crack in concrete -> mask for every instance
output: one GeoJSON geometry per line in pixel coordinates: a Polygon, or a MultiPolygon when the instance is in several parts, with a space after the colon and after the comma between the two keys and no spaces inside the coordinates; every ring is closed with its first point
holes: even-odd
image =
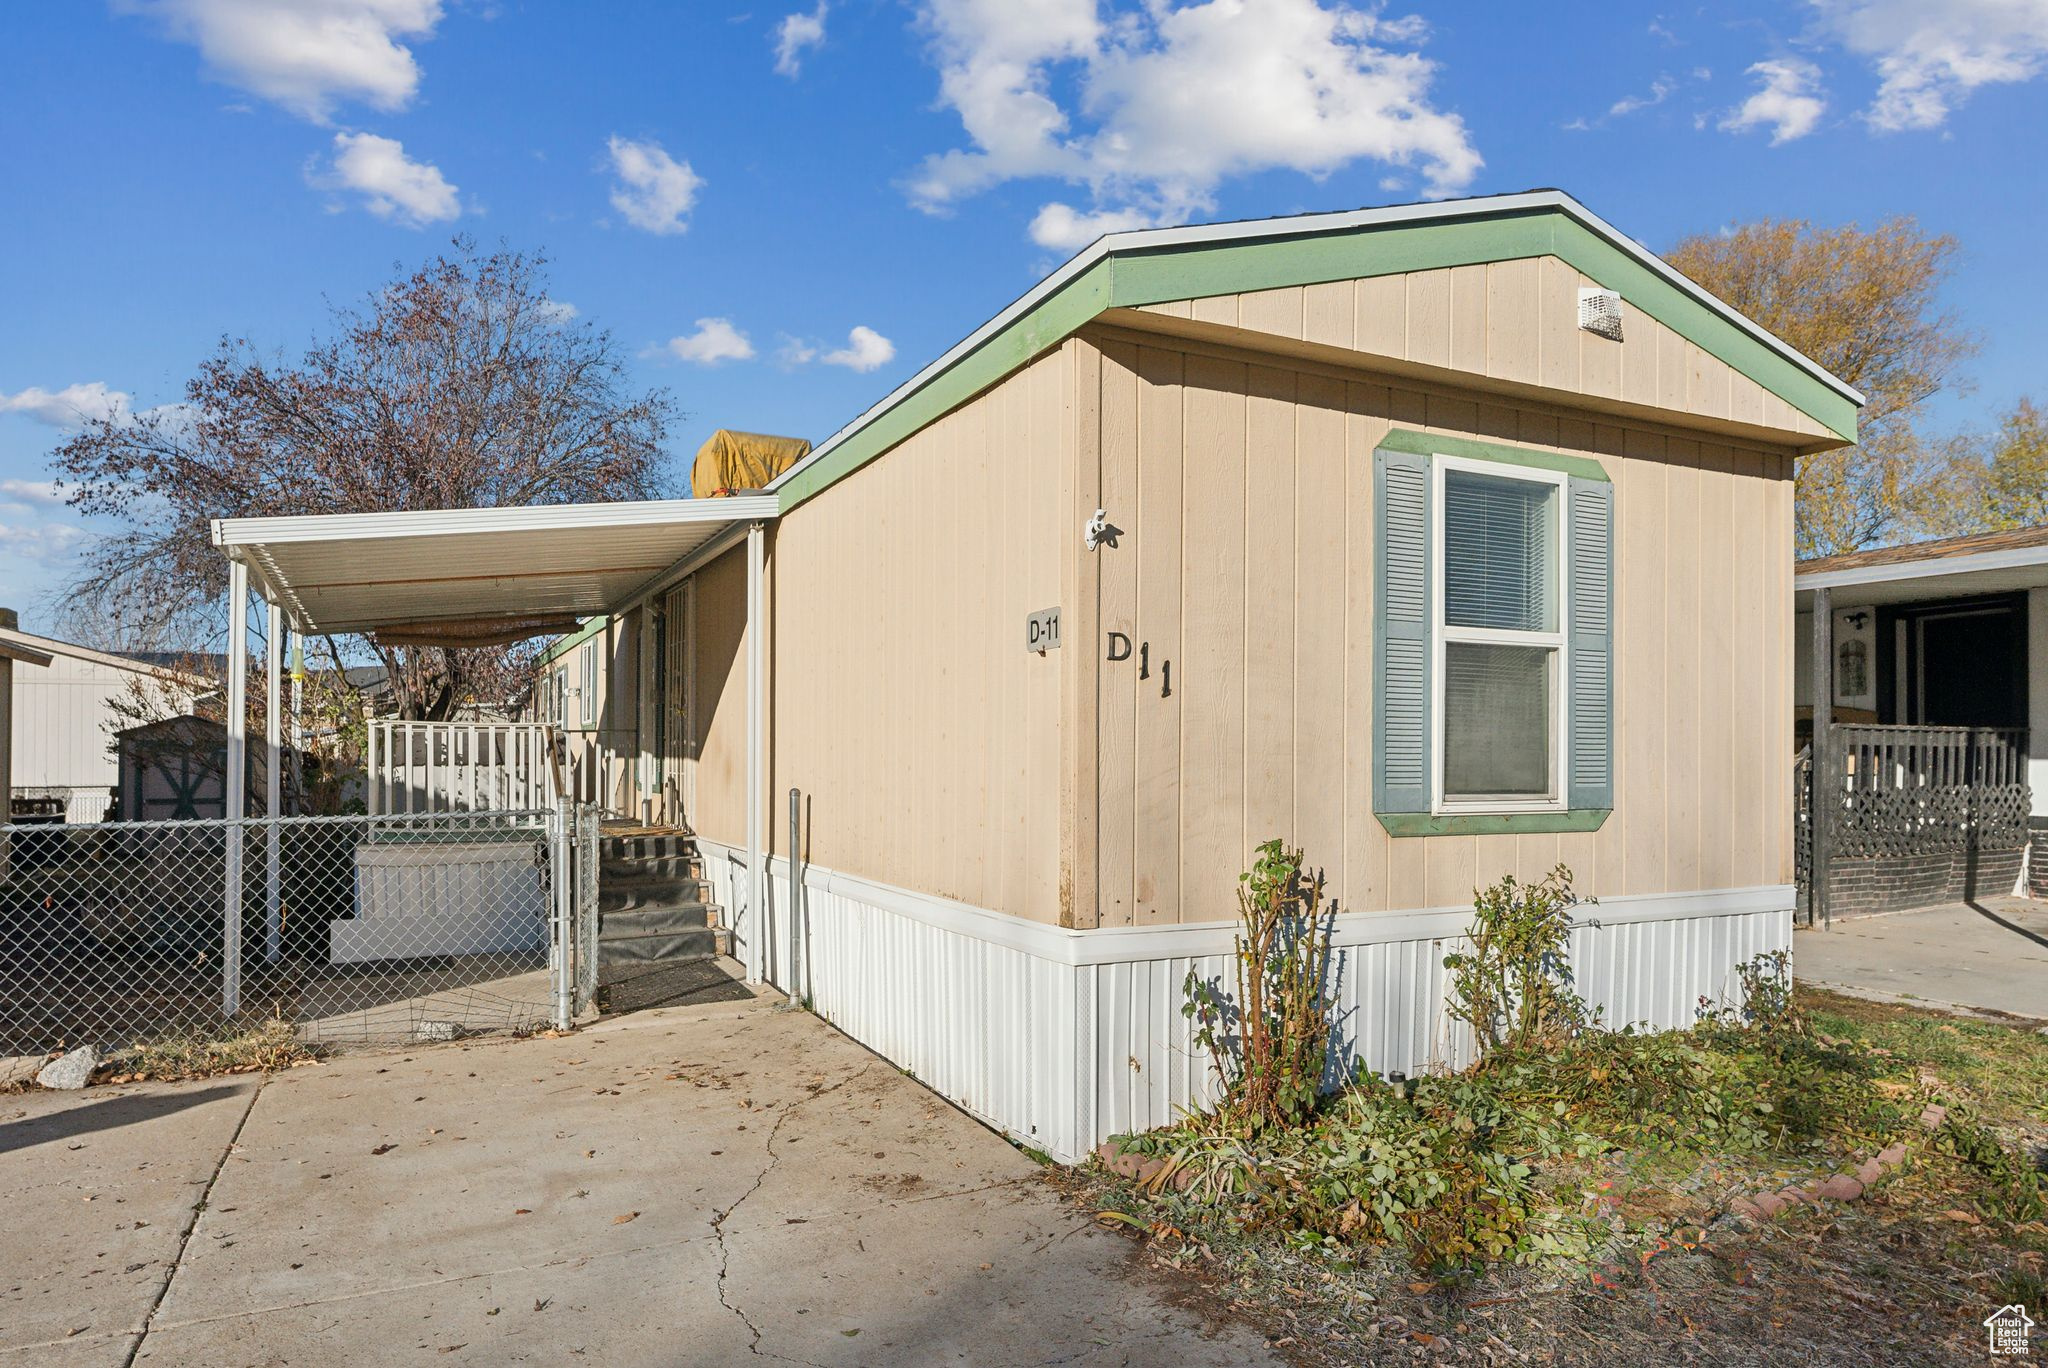
{"type": "Polygon", "coordinates": [[[763,1331],[728,1294],[730,1252],[725,1237],[725,1224],[739,1208],[757,1193],[781,1162],[775,1143],[784,1125],[800,1108],[856,1082],[875,1066],[872,1061],[833,1085],[810,1093],[786,1105],[769,1131],[764,1147],[766,1162],[748,1189],[711,1221],[718,1252],[717,1293],[720,1304],[745,1326],[750,1336],[749,1353],[755,1356],[804,1365],[808,1368],[827,1368],[812,1361],[775,1353],[762,1347],[763,1331]]]}
{"type": "Polygon", "coordinates": [[[183,1268],[190,1245],[227,1163],[234,1154],[251,1116],[272,1075],[266,1073],[258,1076],[256,1086],[251,1090],[247,1105],[222,1151],[197,1201],[192,1207],[191,1218],[180,1235],[176,1250],[155,1297],[123,1362],[123,1368],[131,1368],[150,1335],[179,1273],[183,1268]]]}

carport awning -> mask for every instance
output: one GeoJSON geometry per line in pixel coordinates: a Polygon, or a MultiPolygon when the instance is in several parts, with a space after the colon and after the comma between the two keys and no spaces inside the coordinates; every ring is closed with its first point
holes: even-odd
{"type": "Polygon", "coordinates": [[[301,631],[342,633],[437,623],[537,620],[617,612],[696,553],[738,526],[775,518],[778,502],[772,495],[728,498],[215,520],[213,542],[246,566],[263,597],[280,607],[301,631]]]}

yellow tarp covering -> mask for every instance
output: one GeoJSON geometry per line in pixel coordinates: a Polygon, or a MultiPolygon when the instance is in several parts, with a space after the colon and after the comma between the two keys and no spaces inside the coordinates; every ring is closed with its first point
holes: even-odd
{"type": "Polygon", "coordinates": [[[695,458],[692,477],[692,494],[699,498],[723,497],[744,490],[759,490],[811,451],[808,440],[749,433],[722,429],[715,432],[700,448],[695,458]]]}

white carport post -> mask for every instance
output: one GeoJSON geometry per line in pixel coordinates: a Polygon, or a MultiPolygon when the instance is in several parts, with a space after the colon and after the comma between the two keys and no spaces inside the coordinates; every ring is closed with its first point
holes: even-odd
{"type": "Polygon", "coordinates": [[[281,811],[282,661],[283,616],[275,603],[266,598],[266,739],[264,756],[266,768],[266,881],[265,962],[275,964],[281,956],[282,913],[281,896],[281,829],[278,821],[281,811]]]}
{"type": "Polygon", "coordinates": [[[747,953],[749,980],[758,982],[771,977],[764,871],[765,782],[764,691],[764,525],[757,521],[750,524],[747,533],[746,783],[747,907],[750,920],[747,953]]]}
{"type": "Polygon", "coordinates": [[[230,561],[226,734],[224,762],[224,815],[227,820],[224,872],[222,1012],[228,1018],[239,1012],[241,969],[243,820],[246,816],[248,570],[242,559],[230,561]]]}

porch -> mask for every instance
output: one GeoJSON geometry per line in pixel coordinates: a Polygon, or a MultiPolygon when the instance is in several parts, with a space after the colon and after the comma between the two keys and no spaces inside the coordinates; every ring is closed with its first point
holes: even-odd
{"type": "Polygon", "coordinates": [[[2048,889],[2048,864],[2032,850],[2037,834],[2048,830],[2048,595],[2048,528],[1955,539],[1802,562],[1795,578],[1798,642],[1795,696],[1801,751],[1794,764],[1801,904],[1811,921],[1894,911],[2048,889]]]}
{"type": "MultiPolygon", "coordinates": [[[[645,855],[608,855],[599,863],[626,891],[606,919],[598,961],[695,957],[734,943],[747,950],[746,911],[760,906],[765,813],[762,598],[765,528],[777,509],[771,496],[717,499],[218,521],[213,538],[230,559],[228,812],[250,810],[241,776],[247,751],[249,608],[252,596],[263,604],[269,688],[261,746],[266,757],[278,756],[290,723],[280,693],[281,659],[292,634],[365,634],[386,645],[475,646],[573,630],[582,619],[629,617],[652,625],[674,587],[726,552],[745,546],[746,878],[725,909],[732,922],[721,932],[711,921],[694,850],[678,845],[645,855]]],[[[659,724],[639,730],[630,753],[576,736],[557,721],[443,722],[379,719],[369,727],[367,804],[372,818],[412,819],[507,810],[548,811],[567,824],[580,814],[662,824],[666,832],[687,819],[670,794],[659,724]],[[624,793],[610,779],[622,773],[632,781],[624,793]]],[[[268,905],[278,905],[280,877],[274,852],[264,851],[261,872],[235,827],[225,854],[227,897],[261,880],[268,905]]],[[[263,812],[284,811],[279,767],[269,763],[263,812]]]]}

